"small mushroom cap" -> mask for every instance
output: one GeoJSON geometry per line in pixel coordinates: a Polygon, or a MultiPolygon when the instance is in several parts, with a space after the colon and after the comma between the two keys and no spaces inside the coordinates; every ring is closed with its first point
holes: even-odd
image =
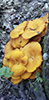
{"type": "Polygon", "coordinates": [[[27,72],[33,72],[34,71],[41,65],[42,61],[42,56],[41,52],[42,50],[41,45],[37,42],[30,42],[32,43],[28,43],[24,48],[21,48],[21,50],[24,54],[25,55],[29,58],[29,62],[26,67],[27,68],[27,72]]]}
{"type": "Polygon", "coordinates": [[[14,52],[11,53],[10,59],[14,61],[16,61],[14,60],[20,61],[23,56],[24,56],[22,51],[18,50],[20,49],[16,49],[12,51],[14,52]]]}
{"type": "Polygon", "coordinates": [[[5,66],[9,66],[9,60],[4,57],[3,60],[3,65],[5,66]]]}
{"type": "Polygon", "coordinates": [[[21,63],[25,66],[28,64],[29,60],[27,56],[25,56],[21,59],[21,63]]]}
{"type": "Polygon", "coordinates": [[[20,24],[15,28],[11,31],[10,36],[12,38],[16,38],[20,36],[18,35],[21,35],[24,31],[25,27],[26,27],[28,22],[26,21],[24,21],[24,22],[20,24]]]}
{"type": "Polygon", "coordinates": [[[37,77],[35,77],[37,72],[39,72],[39,75],[41,75],[41,69],[38,68],[31,74],[30,79],[35,79],[37,77]]]}
{"type": "Polygon", "coordinates": [[[18,79],[11,79],[11,81],[13,84],[17,84],[21,82],[22,80],[22,78],[18,79]]]}
{"type": "Polygon", "coordinates": [[[9,51],[13,50],[13,48],[10,43],[10,40],[6,45],[4,50],[5,52],[6,55],[9,51]]]}
{"type": "Polygon", "coordinates": [[[17,48],[18,46],[18,48],[22,47],[28,43],[29,39],[23,39],[23,37],[21,36],[17,37],[19,38],[11,39],[13,38],[10,39],[11,45],[14,47],[12,48],[17,48]]]}
{"type": "Polygon", "coordinates": [[[13,65],[12,69],[11,67],[11,72],[15,72],[13,74],[15,77],[20,75],[23,74],[26,70],[26,68],[21,62],[18,66],[17,64],[13,65]]]}
{"type": "Polygon", "coordinates": [[[25,39],[29,39],[39,34],[41,34],[41,33],[45,27],[45,23],[39,18],[40,19],[36,19],[32,21],[29,21],[29,22],[23,34],[22,35],[23,38],[25,39]],[[39,25],[39,23],[40,23],[40,24],[39,25]]]}
{"type": "Polygon", "coordinates": [[[25,72],[25,73],[21,75],[22,79],[28,79],[31,75],[31,73],[27,72],[25,72]]]}
{"type": "Polygon", "coordinates": [[[12,75],[11,78],[15,80],[22,78],[19,76],[16,77],[12,75]]]}

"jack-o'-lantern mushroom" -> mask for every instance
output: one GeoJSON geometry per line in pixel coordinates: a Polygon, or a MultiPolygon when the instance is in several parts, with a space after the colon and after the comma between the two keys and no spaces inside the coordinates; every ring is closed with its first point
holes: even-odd
{"type": "Polygon", "coordinates": [[[14,84],[16,84],[20,82],[24,79],[29,79],[27,78],[34,79],[35,79],[35,77],[37,70],[41,75],[41,70],[39,69],[41,65],[43,60],[42,57],[42,48],[40,44],[40,43],[37,42],[41,41],[41,36],[42,38],[45,34],[47,30],[48,16],[48,14],[42,18],[35,19],[31,21],[25,21],[17,26],[16,28],[11,31],[10,36],[10,41],[6,44],[5,48],[4,52],[5,51],[4,57],[3,60],[3,67],[6,66],[7,66],[11,69],[11,73],[12,71],[13,73],[11,77],[11,82],[14,84]]]}

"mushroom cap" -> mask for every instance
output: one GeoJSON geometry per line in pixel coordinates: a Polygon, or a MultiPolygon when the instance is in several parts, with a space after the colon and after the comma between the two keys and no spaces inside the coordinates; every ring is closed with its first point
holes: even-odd
{"type": "Polygon", "coordinates": [[[23,34],[22,35],[23,38],[25,39],[29,39],[39,34],[41,34],[41,33],[45,27],[45,23],[39,18],[40,19],[36,19],[32,21],[29,21],[27,26],[23,34]],[[39,23],[40,23],[40,24],[39,25],[39,23]]]}
{"type": "Polygon", "coordinates": [[[31,72],[29,73],[30,72],[25,72],[25,73],[21,75],[22,79],[27,79],[31,76],[31,72]]]}
{"type": "Polygon", "coordinates": [[[15,80],[22,78],[19,76],[16,77],[12,75],[11,78],[15,80]]]}
{"type": "Polygon", "coordinates": [[[6,45],[4,50],[5,52],[6,55],[9,51],[13,50],[13,47],[11,45],[10,40],[6,45]]]}
{"type": "Polygon", "coordinates": [[[22,47],[28,43],[29,39],[23,39],[23,37],[21,36],[17,37],[19,38],[17,38],[12,39],[11,37],[10,41],[13,48],[17,48],[18,46],[18,48],[22,47]]]}
{"type": "Polygon", "coordinates": [[[31,74],[30,79],[35,79],[37,77],[35,77],[37,72],[39,72],[39,75],[41,75],[41,69],[38,68],[31,74]]]}
{"type": "Polygon", "coordinates": [[[24,21],[24,22],[20,24],[11,31],[10,36],[12,38],[16,38],[20,36],[18,35],[20,35],[24,32],[25,28],[26,27],[28,22],[26,21],[24,21]]]}
{"type": "Polygon", "coordinates": [[[15,75],[15,77],[20,75],[24,73],[26,71],[26,67],[21,63],[20,64],[16,65],[18,64],[13,65],[12,69],[11,67],[11,72],[15,72],[13,74],[14,77],[15,75]]]}
{"type": "Polygon", "coordinates": [[[41,45],[37,42],[30,42],[32,43],[28,43],[24,48],[21,48],[21,50],[24,54],[25,55],[29,58],[29,61],[27,65],[26,64],[27,72],[33,72],[41,65],[42,61],[42,56],[41,52],[42,50],[41,45]]]}
{"type": "Polygon", "coordinates": [[[9,66],[9,60],[4,57],[3,60],[3,65],[5,66],[9,66]]]}
{"type": "Polygon", "coordinates": [[[17,84],[21,82],[22,80],[22,78],[18,79],[12,79],[11,77],[11,81],[13,84],[17,84]]]}

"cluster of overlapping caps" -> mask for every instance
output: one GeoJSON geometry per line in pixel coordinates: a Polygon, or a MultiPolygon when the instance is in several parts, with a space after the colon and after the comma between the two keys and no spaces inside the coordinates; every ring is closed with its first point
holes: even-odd
{"type": "Polygon", "coordinates": [[[48,16],[48,14],[45,14],[47,15],[42,18],[36,19],[35,19],[32,21],[25,21],[17,26],[17,27],[12,30],[10,34],[10,41],[6,44],[5,48],[5,52],[3,60],[3,66],[9,66],[7,67],[11,68],[11,72],[13,72],[13,75],[11,77],[11,82],[13,82],[13,84],[16,84],[20,82],[24,79],[29,79],[27,78],[34,79],[37,71],[41,74],[41,70],[39,69],[43,66],[41,65],[43,60],[42,57],[42,48],[39,42],[41,41],[41,39],[45,34],[47,30],[48,16]]]}

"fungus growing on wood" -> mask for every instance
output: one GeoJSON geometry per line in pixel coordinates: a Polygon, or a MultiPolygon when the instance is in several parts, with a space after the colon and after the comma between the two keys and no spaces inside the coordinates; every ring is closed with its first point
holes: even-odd
{"type": "Polygon", "coordinates": [[[34,79],[35,79],[35,77],[37,70],[41,75],[41,70],[39,68],[41,65],[43,60],[42,59],[42,48],[39,42],[41,41],[41,36],[42,38],[45,34],[47,30],[48,16],[48,14],[42,18],[31,20],[33,21],[25,21],[17,26],[14,30],[11,31],[10,36],[10,41],[6,44],[5,48],[5,52],[3,62],[3,66],[7,66],[11,69],[11,73],[12,71],[13,73],[11,77],[11,82],[13,82],[13,84],[16,84],[20,82],[24,79],[29,79],[27,78],[34,79]]]}

